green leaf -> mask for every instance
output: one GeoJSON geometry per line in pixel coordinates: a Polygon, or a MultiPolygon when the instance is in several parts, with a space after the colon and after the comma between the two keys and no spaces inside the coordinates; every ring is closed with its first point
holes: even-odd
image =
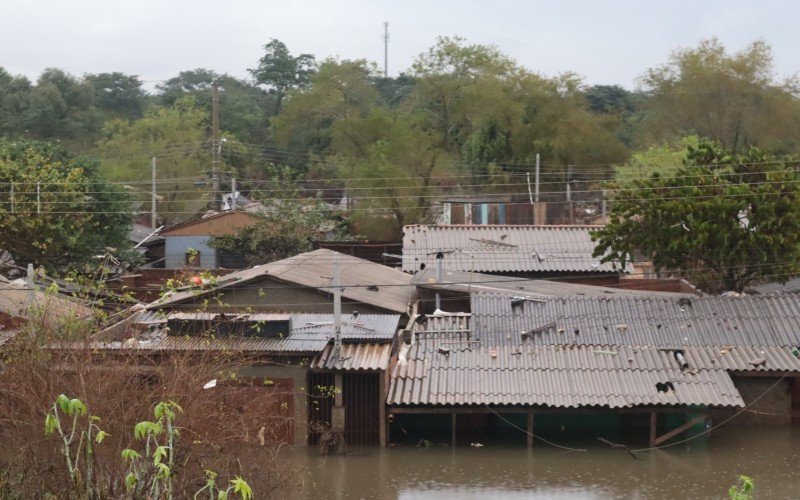
{"type": "Polygon", "coordinates": [[[217,499],[220,500],[227,500],[228,496],[228,491],[219,491],[218,494],[217,499]]]}
{"type": "Polygon", "coordinates": [[[230,481],[233,487],[233,491],[241,496],[242,500],[249,500],[252,498],[253,494],[251,487],[248,484],[242,477],[237,475],[235,478],[230,481]]]}
{"type": "Polygon", "coordinates": [[[48,435],[52,434],[58,427],[58,421],[52,413],[47,413],[45,421],[45,434],[48,435]]]}
{"type": "Polygon", "coordinates": [[[157,446],[153,454],[153,459],[154,465],[158,466],[161,462],[163,458],[165,458],[167,454],[167,450],[165,446],[157,446]]]}
{"type": "Polygon", "coordinates": [[[168,465],[163,463],[158,463],[157,465],[156,463],[157,477],[158,477],[162,479],[166,479],[170,477],[170,473],[171,473],[170,469],[168,465]]]}
{"type": "Polygon", "coordinates": [[[69,401],[68,408],[68,415],[72,416],[75,415],[85,415],[87,412],[87,407],[80,399],[74,398],[69,401]]]}
{"type": "Polygon", "coordinates": [[[121,455],[124,460],[133,461],[140,458],[140,454],[134,450],[130,449],[124,449],[121,453],[121,455]]]}
{"type": "Polygon", "coordinates": [[[100,430],[102,431],[99,431],[95,438],[95,442],[99,444],[100,442],[101,444],[103,440],[110,435],[104,431],[100,430]]]}
{"type": "Polygon", "coordinates": [[[134,489],[136,485],[137,481],[135,474],[131,472],[131,473],[127,474],[124,481],[127,489],[129,491],[134,489]]]}
{"type": "Polygon", "coordinates": [[[66,395],[62,394],[60,394],[57,399],[56,401],[63,414],[68,414],[70,402],[70,400],[66,395]]]}

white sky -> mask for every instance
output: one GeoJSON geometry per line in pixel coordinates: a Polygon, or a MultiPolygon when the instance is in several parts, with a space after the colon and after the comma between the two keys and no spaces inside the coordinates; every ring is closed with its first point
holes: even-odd
{"type": "Polygon", "coordinates": [[[273,37],[285,42],[293,54],[310,53],[318,57],[365,58],[383,64],[383,21],[390,21],[389,71],[392,76],[408,68],[416,55],[430,47],[438,35],[459,35],[474,43],[493,44],[527,68],[550,76],[570,70],[583,76],[588,84],[620,84],[631,89],[645,69],[664,63],[673,48],[695,46],[701,39],[716,36],[732,50],[739,50],[760,37],[773,46],[777,75],[788,76],[800,71],[800,31],[797,27],[800,2],[772,0],[702,0],[548,1],[496,0],[490,1],[350,0],[234,0],[213,2],[206,0],[2,0],[0,36],[0,65],[13,74],[23,74],[33,79],[46,67],[58,67],[75,74],[115,71],[138,75],[149,82],[170,78],[182,70],[203,67],[245,78],[262,54],[262,46],[273,37]]]}

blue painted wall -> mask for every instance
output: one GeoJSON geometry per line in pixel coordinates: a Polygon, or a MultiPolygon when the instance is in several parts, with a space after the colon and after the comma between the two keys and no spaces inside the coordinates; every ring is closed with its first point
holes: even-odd
{"type": "Polygon", "coordinates": [[[209,236],[165,236],[165,268],[170,269],[179,269],[185,267],[185,254],[188,249],[192,248],[200,252],[200,269],[214,269],[217,267],[216,260],[216,250],[208,246],[209,236]]]}

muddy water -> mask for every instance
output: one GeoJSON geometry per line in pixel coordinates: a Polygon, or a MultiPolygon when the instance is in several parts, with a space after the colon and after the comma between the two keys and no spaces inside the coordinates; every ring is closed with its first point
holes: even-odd
{"type": "Polygon", "coordinates": [[[727,498],[727,489],[741,473],[755,478],[757,498],[800,498],[800,428],[771,428],[731,427],[718,430],[707,440],[703,439],[664,450],[643,453],[636,460],[623,451],[588,442],[582,443],[587,452],[568,452],[541,445],[530,451],[523,447],[462,447],[454,449],[443,447],[424,448],[406,447],[363,450],[342,456],[321,457],[313,450],[296,451],[290,459],[302,468],[302,485],[279,495],[286,498],[379,499],[445,499],[450,500],[480,498],[514,499],[531,498],[561,499],[652,498],[727,498]]]}

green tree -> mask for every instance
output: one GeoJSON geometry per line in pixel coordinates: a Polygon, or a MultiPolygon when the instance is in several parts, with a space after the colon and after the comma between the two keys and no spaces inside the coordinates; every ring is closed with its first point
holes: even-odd
{"type": "MultiPolygon", "coordinates": [[[[207,114],[196,106],[192,97],[184,97],[168,108],[154,108],[147,111],[142,119],[132,122],[117,119],[107,122],[103,128],[103,137],[99,143],[103,175],[112,180],[137,181],[149,181],[151,177],[150,161],[152,156],[157,156],[160,201],[158,207],[159,214],[166,224],[186,219],[203,209],[211,199],[203,182],[210,167],[210,147],[206,145],[207,130],[206,126],[207,114]]],[[[134,191],[136,200],[149,205],[150,187],[148,183],[134,191]]]]}
{"type": "Polygon", "coordinates": [[[673,52],[666,64],[649,70],[640,80],[650,96],[642,132],[645,143],[670,139],[688,134],[695,134],[713,139],[734,152],[743,152],[754,146],[778,152],[797,152],[800,133],[800,102],[797,98],[799,89],[796,81],[779,82],[775,79],[771,47],[760,39],[738,53],[730,54],[722,43],[713,38],[703,41],[696,48],[680,49],[673,52]]]}
{"type": "Polygon", "coordinates": [[[271,179],[257,190],[250,191],[252,196],[262,201],[264,208],[255,213],[260,219],[257,223],[240,229],[237,234],[212,238],[209,246],[242,255],[250,266],[263,264],[299,254],[311,250],[313,240],[320,239],[326,233],[331,233],[337,236],[346,232],[348,221],[339,213],[328,206],[320,199],[304,199],[297,177],[290,168],[273,166],[269,168],[271,179]]]}
{"type": "Polygon", "coordinates": [[[58,147],[36,142],[1,140],[0,146],[0,247],[12,254],[16,262],[44,266],[51,274],[61,274],[68,268],[81,269],[85,266],[91,267],[96,255],[104,253],[106,248],[112,247],[119,251],[128,247],[127,236],[134,214],[130,198],[124,190],[99,178],[97,164],[75,157],[58,147]]]}
{"type": "Polygon", "coordinates": [[[215,80],[219,84],[220,128],[242,140],[253,143],[265,143],[269,140],[267,132],[270,117],[274,108],[274,96],[269,95],[262,89],[246,81],[232,77],[226,74],[220,74],[208,69],[199,68],[194,70],[180,72],[178,76],[172,78],[157,87],[159,100],[164,107],[174,106],[178,101],[190,96],[199,108],[205,111],[207,117],[211,117],[212,105],[212,84],[215,80]]]}
{"type": "Polygon", "coordinates": [[[273,39],[264,46],[265,55],[259,60],[258,67],[248,70],[258,84],[266,86],[275,97],[275,106],[273,114],[279,114],[282,103],[287,92],[292,89],[303,88],[308,85],[310,76],[314,71],[316,64],[314,56],[310,54],[291,55],[285,44],[277,39],[273,39]]]}
{"type": "Polygon", "coordinates": [[[125,74],[118,72],[85,75],[85,79],[92,87],[94,91],[94,103],[98,110],[103,113],[103,119],[116,118],[131,120],[141,118],[146,102],[146,94],[142,87],[142,83],[137,76],[125,74]]]}
{"type": "Polygon", "coordinates": [[[100,118],[95,106],[93,89],[90,84],[55,68],[48,68],[41,73],[35,86],[30,91],[28,108],[22,118],[29,136],[36,139],[61,139],[82,145],[93,142],[101,126],[100,118]]]}
{"type": "Polygon", "coordinates": [[[309,89],[297,89],[289,94],[282,112],[272,120],[273,136],[277,144],[285,149],[321,154],[328,152],[332,142],[334,124],[363,118],[379,103],[379,94],[372,85],[371,79],[376,73],[376,67],[363,60],[349,61],[337,61],[329,58],[321,64],[316,72],[311,76],[309,89]]]}
{"type": "Polygon", "coordinates": [[[682,166],[669,178],[655,172],[650,178],[613,185],[609,224],[593,234],[596,243],[595,255],[607,262],[617,260],[624,265],[637,250],[651,260],[656,268],[688,278],[703,289],[711,291],[741,291],[754,280],[765,278],[783,281],[800,270],[800,178],[796,161],[772,157],[752,147],[745,156],[729,153],[712,141],[700,141],[697,147],[688,146],[682,166]]]}
{"type": "Polygon", "coordinates": [[[31,82],[26,78],[22,76],[13,76],[4,69],[0,67],[0,136],[7,136],[12,137],[22,135],[25,131],[25,122],[19,118],[24,116],[29,105],[31,86],[31,82]]]}

